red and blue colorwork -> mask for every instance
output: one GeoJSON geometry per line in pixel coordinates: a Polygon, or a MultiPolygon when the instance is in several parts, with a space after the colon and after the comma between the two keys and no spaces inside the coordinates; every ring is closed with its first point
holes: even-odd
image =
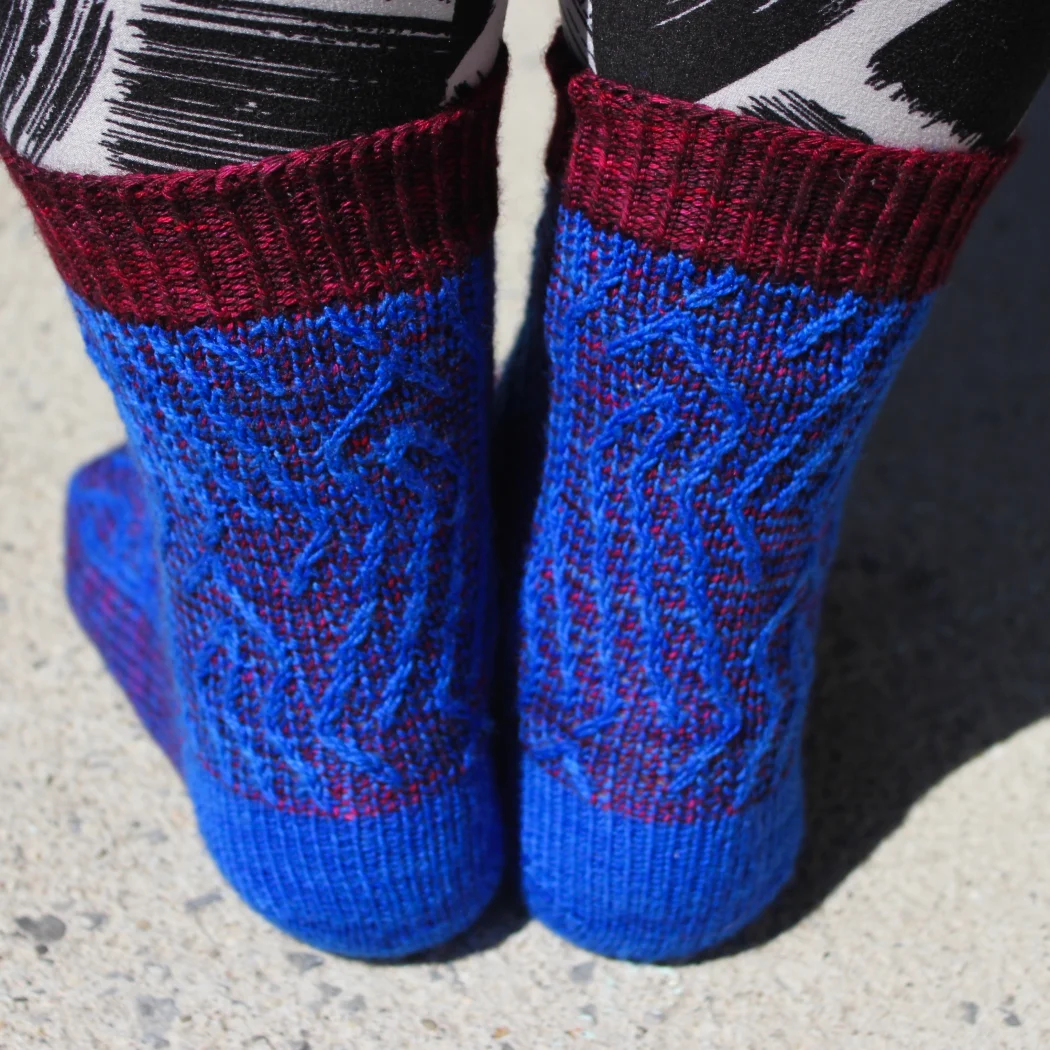
{"type": "Polygon", "coordinates": [[[523,880],[530,910],[563,935],[592,950],[642,961],[689,957],[729,937],[761,911],[789,879],[803,831],[800,745],[822,595],[850,473],[875,413],[977,208],[1010,158],[1008,153],[938,154],[881,148],[655,97],[573,69],[560,41],[549,58],[559,92],[559,120],[548,159],[555,201],[552,255],[537,261],[547,272],[542,329],[532,317],[506,380],[535,406],[531,422],[515,407],[499,438],[504,474],[543,430],[540,476],[516,612],[523,880]]]}
{"type": "Polygon", "coordinates": [[[66,282],[91,355],[114,394],[142,480],[156,560],[157,622],[149,615],[148,566],[139,565],[138,589],[100,588],[98,566],[135,542],[131,493],[115,501],[107,496],[130,461],[104,461],[77,478],[70,503],[70,592],[91,634],[129,633],[103,645],[142,714],[180,766],[196,807],[201,832],[223,873],[248,902],[276,924],[319,947],[363,957],[402,956],[441,942],[466,927],[486,905],[501,879],[502,841],[487,735],[493,606],[488,471],[496,128],[506,60],[465,102],[430,119],[312,150],[212,171],[121,177],[78,177],[41,170],[4,151],[66,282]],[[171,722],[151,672],[135,666],[129,646],[159,639],[169,656],[177,710],[171,722]]]}

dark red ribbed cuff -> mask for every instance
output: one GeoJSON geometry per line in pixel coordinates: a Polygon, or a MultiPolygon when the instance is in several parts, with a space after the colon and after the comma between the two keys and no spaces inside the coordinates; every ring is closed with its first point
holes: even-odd
{"type": "Polygon", "coordinates": [[[704,268],[731,265],[755,277],[805,283],[825,291],[853,291],[876,298],[917,297],[943,284],[956,252],[982,202],[1016,155],[1017,143],[1001,151],[937,152],[881,147],[664,98],[617,84],[580,69],[559,34],[548,53],[548,64],[558,97],[558,116],[548,152],[548,173],[560,186],[563,205],[582,211],[596,227],[638,240],[654,250],[686,253],[704,268]]]}
{"type": "Polygon", "coordinates": [[[218,169],[153,175],[81,176],[44,170],[19,157],[0,141],[0,154],[27,201],[64,280],[80,297],[124,320],[178,326],[232,322],[288,310],[312,312],[334,301],[358,305],[387,293],[432,286],[450,273],[462,269],[491,240],[497,215],[496,134],[508,60],[503,50],[495,70],[464,102],[433,117],[326,146],[218,169]]]}

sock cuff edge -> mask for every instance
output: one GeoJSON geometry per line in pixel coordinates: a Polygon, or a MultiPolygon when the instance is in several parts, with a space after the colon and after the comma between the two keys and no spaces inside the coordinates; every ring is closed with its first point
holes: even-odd
{"type": "Polygon", "coordinates": [[[16,154],[0,139],[0,157],[25,198],[64,282],[82,299],[123,321],[185,328],[200,324],[229,324],[284,312],[315,312],[334,303],[362,306],[390,293],[435,287],[484,251],[494,232],[498,209],[496,137],[508,63],[505,46],[491,74],[462,101],[428,118],[312,149],[219,168],[166,174],[79,175],[42,169],[16,154]]]}
{"type": "Polygon", "coordinates": [[[833,293],[851,291],[874,299],[920,298],[945,282],[959,247],[985,199],[1014,160],[1021,146],[1016,139],[1000,150],[940,152],[875,145],[660,96],[599,77],[574,61],[560,29],[546,55],[557,98],[557,117],[547,153],[548,177],[560,187],[562,205],[583,212],[597,228],[626,235],[659,252],[678,251],[711,269],[731,265],[755,278],[795,282],[833,293]]]}

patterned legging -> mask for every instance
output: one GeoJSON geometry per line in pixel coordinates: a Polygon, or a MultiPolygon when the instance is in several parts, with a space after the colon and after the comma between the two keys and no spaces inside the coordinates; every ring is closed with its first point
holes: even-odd
{"type": "Polygon", "coordinates": [[[1050,67],[1050,4],[1043,0],[608,0],[561,0],[563,25],[577,55],[601,75],[662,94],[882,144],[935,149],[963,149],[1003,143],[1016,128],[1050,67]]]}
{"type": "MultiPolygon", "coordinates": [[[[48,168],[88,173],[206,168],[312,146],[428,115],[484,76],[495,61],[508,0],[0,0],[0,132],[21,155],[48,168]]],[[[1000,143],[1014,131],[1050,65],[1050,1],[1041,0],[561,0],[563,24],[578,57],[603,76],[668,95],[882,144],[956,150],[1000,143]]]]}

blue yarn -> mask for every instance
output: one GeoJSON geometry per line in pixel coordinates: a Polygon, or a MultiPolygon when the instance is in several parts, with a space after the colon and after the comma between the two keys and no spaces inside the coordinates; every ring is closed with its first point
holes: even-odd
{"type": "Polygon", "coordinates": [[[803,783],[797,762],[771,794],[733,819],[664,823],[640,820],[596,805],[528,759],[522,769],[522,807],[521,855],[525,874],[525,895],[531,912],[580,947],[609,956],[640,961],[685,960],[731,937],[774,899],[789,877],[803,834],[803,783]]]}
{"type": "Polygon", "coordinates": [[[125,324],[73,297],[89,352],[114,394],[143,477],[160,571],[162,626],[173,662],[183,767],[205,840],[226,876],[251,905],[290,932],[326,949],[364,957],[399,956],[439,943],[471,922],[492,897],[502,873],[502,842],[487,741],[493,603],[487,477],[492,259],[479,257],[463,275],[445,278],[435,290],[387,296],[360,308],[333,305],[311,316],[279,316],[237,325],[173,331],[160,326],[125,324]]]}
{"type": "Polygon", "coordinates": [[[927,312],[926,302],[872,301],[851,293],[827,294],[802,285],[756,280],[737,270],[704,271],[676,253],[657,254],[629,238],[594,228],[580,212],[560,208],[540,334],[535,300],[510,375],[521,388],[548,385],[531,416],[499,424],[503,469],[513,471],[514,447],[533,447],[541,429],[545,448],[517,605],[522,871],[527,902],[540,918],[584,947],[648,961],[697,954],[724,939],[758,914],[790,877],[802,833],[801,738],[822,595],[851,471],[882,398],[927,312]]]}

